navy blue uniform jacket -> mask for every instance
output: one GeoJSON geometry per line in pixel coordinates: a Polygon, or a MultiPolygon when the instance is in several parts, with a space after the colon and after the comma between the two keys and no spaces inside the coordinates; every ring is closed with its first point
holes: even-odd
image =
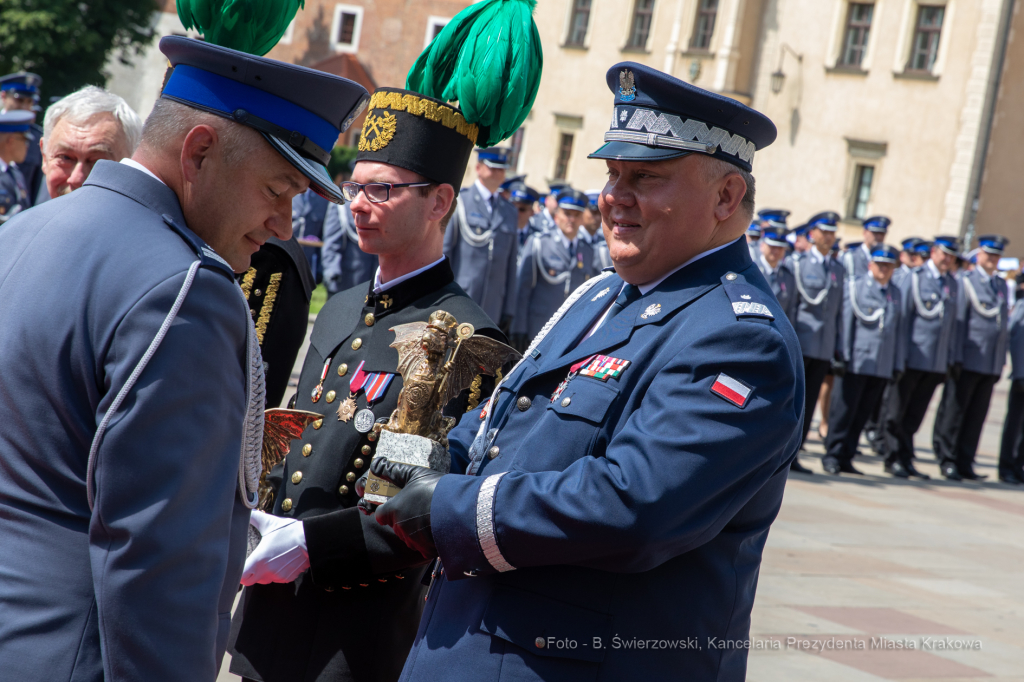
{"type": "Polygon", "coordinates": [[[718,641],[747,639],[762,549],[781,503],[789,464],[799,446],[804,405],[802,358],[797,336],[741,239],[679,271],[603,325],[588,340],[578,343],[619,291],[623,281],[615,274],[596,282],[502,385],[490,426],[497,436],[472,446],[481,422],[478,411],[469,413],[450,436],[453,472],[467,472],[477,462],[475,475],[447,475],[438,482],[431,509],[433,535],[445,570],[433,585],[402,680],[421,682],[464,680],[743,680],[747,654],[743,648],[717,649],[718,641]],[[632,362],[619,377],[604,382],[581,374],[572,379],[556,401],[550,398],[573,364],[596,353],[632,362]],[[742,407],[712,392],[723,375],[751,389],[742,407]],[[675,648],[651,648],[640,640],[676,641],[675,648]],[[488,558],[481,549],[489,532],[496,539],[488,558]]]}

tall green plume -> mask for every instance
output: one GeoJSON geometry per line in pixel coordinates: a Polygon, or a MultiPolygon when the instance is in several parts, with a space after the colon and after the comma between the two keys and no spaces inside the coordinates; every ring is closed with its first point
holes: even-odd
{"type": "Polygon", "coordinates": [[[304,5],[304,0],[177,0],[177,12],[184,28],[199,31],[207,42],[262,57],[273,48],[281,38],[298,10],[304,5]]]}
{"type": "Polygon", "coordinates": [[[534,102],[540,82],[543,60],[541,42],[532,15],[537,0],[482,0],[457,14],[434,39],[417,60],[408,74],[406,88],[445,101],[457,101],[467,120],[480,126],[481,131],[477,146],[491,146],[509,137],[524,121],[534,102]]]}

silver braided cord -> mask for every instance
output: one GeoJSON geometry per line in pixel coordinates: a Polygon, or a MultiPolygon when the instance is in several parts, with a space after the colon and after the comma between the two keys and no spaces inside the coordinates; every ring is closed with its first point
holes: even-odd
{"type": "Polygon", "coordinates": [[[855,281],[851,278],[848,284],[851,306],[852,310],[856,317],[866,324],[873,324],[883,318],[886,310],[886,305],[880,308],[870,315],[863,313],[857,301],[855,281]]]}
{"type": "Polygon", "coordinates": [[[826,277],[826,285],[814,298],[809,295],[804,287],[800,273],[800,265],[801,257],[793,258],[794,271],[797,289],[803,299],[811,306],[819,306],[827,297],[828,293],[831,288],[831,278],[826,277]]]}
{"type": "Polygon", "coordinates": [[[940,316],[944,313],[944,307],[945,299],[939,302],[935,307],[930,310],[926,308],[920,294],[919,274],[916,271],[911,273],[911,288],[917,314],[924,319],[932,320],[940,316]]]}
{"type": "Polygon", "coordinates": [[[997,305],[992,308],[985,308],[979,299],[973,284],[968,276],[965,275],[962,280],[972,306],[978,314],[987,319],[998,318],[1001,313],[1001,306],[997,305]]]}

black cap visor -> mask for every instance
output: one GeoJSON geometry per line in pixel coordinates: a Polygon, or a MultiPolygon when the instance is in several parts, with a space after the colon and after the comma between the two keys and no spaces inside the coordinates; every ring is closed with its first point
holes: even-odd
{"type": "Polygon", "coordinates": [[[633,161],[667,160],[684,156],[695,152],[690,150],[670,149],[650,146],[628,142],[618,141],[610,141],[601,146],[598,150],[590,154],[587,158],[598,159],[633,161]]]}
{"type": "Polygon", "coordinates": [[[264,138],[291,164],[310,180],[311,188],[318,194],[332,203],[344,204],[344,198],[338,186],[334,183],[325,166],[304,156],[293,147],[275,136],[261,132],[264,138]]]}

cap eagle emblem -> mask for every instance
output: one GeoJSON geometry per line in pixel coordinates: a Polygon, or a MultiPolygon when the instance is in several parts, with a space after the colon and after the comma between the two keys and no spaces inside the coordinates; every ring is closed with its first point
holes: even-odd
{"type": "Polygon", "coordinates": [[[619,93],[621,101],[631,101],[635,99],[636,95],[636,91],[634,83],[634,75],[632,71],[624,68],[619,75],[619,93]]]}

